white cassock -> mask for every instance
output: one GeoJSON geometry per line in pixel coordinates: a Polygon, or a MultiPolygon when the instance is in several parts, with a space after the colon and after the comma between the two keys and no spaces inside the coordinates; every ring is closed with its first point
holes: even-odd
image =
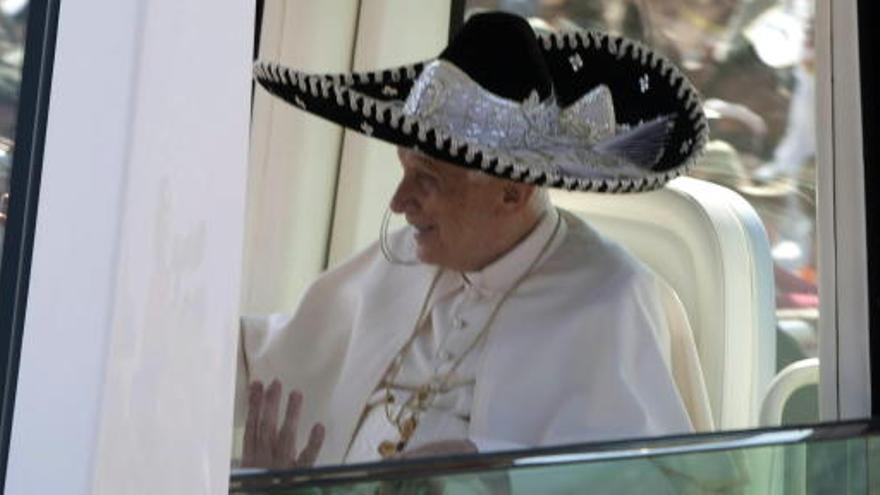
{"type": "Polygon", "coordinates": [[[316,421],[326,424],[326,438],[317,464],[377,460],[376,446],[384,440],[395,440],[397,428],[387,420],[381,383],[390,364],[416,331],[392,388],[397,394],[442,372],[467,349],[502,296],[540,253],[537,264],[502,304],[484,339],[464,356],[454,375],[459,387],[436,397],[432,408],[422,416],[410,446],[435,440],[468,437],[483,451],[675,434],[693,431],[693,402],[703,409],[697,422],[707,421],[705,393],[700,376],[695,386],[683,391],[673,376],[671,325],[681,325],[681,311],[670,319],[662,281],[619,246],[609,241],[573,215],[563,211],[558,227],[554,210],[513,249],[478,273],[443,272],[429,302],[430,318],[417,329],[417,317],[438,268],[426,265],[406,266],[388,264],[375,244],[319,277],[306,292],[295,314],[243,318],[236,414],[239,426],[244,420],[247,394],[243,390],[248,381],[280,379],[285,389],[300,389],[305,397],[300,429],[304,432],[316,421]]]}

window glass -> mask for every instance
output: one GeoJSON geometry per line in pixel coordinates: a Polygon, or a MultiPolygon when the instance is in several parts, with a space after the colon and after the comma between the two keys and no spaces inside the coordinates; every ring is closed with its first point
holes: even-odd
{"type": "Polygon", "coordinates": [[[9,199],[9,184],[14,144],[18,105],[24,55],[24,40],[28,0],[1,0],[0,5],[0,246],[2,246],[3,234],[5,230],[6,216],[9,199]]]}
{"type": "MultiPolygon", "coordinates": [[[[634,374],[612,370],[625,368],[629,357],[581,360],[611,366],[580,374],[558,369],[529,367],[532,390],[564,393],[564,386],[544,387],[563,378],[589,376],[603,387],[584,402],[552,396],[532,399],[530,415],[540,417],[539,407],[572,408],[567,418],[619,419],[606,414],[620,387],[607,385],[620,376],[636,389],[653,391],[658,411],[666,398],[684,407],[696,432],[817,421],[817,339],[818,301],[815,241],[815,137],[813,112],[812,3],[592,0],[470,0],[463,5],[465,17],[483,10],[506,10],[526,17],[537,31],[595,28],[637,39],[659,50],[683,69],[702,94],[713,137],[690,175],[659,191],[636,195],[549,192],[555,203],[594,223],[597,230],[628,248],[668,281],[649,285],[663,327],[655,362],[672,366],[649,376],[668,377],[669,394],[637,383],[634,374]],[[702,243],[706,256],[698,248],[677,256],[693,225],[709,218],[707,230],[722,224],[735,228],[702,243]],[[691,208],[668,220],[647,222],[635,212],[665,212],[676,204],[686,205],[690,193],[712,197],[715,208],[691,208]],[[602,230],[619,218],[600,213],[622,210],[631,212],[619,235],[637,240],[630,245],[602,230]],[[754,314],[715,327],[703,316],[754,314]],[[728,205],[749,219],[732,225],[724,216],[728,205]],[[731,239],[745,248],[735,257],[722,256],[731,239]],[[685,292],[674,275],[700,279],[685,292]],[[730,301],[732,292],[747,294],[749,308],[730,301]],[[725,301],[693,307],[703,293],[725,301]],[[734,283],[722,285],[714,275],[718,268],[734,283]],[[705,379],[711,411],[706,410],[701,378],[705,379]],[[661,229],[661,222],[682,227],[682,233],[661,229]],[[691,321],[696,347],[691,340],[682,321],[691,321]],[[697,352],[704,370],[692,373],[697,352]],[[768,394],[768,386],[781,372],[784,376],[768,394]],[[639,242],[648,230],[656,242],[639,242]]],[[[406,218],[415,225],[383,234],[382,213],[402,174],[403,196],[428,197],[434,186],[417,173],[443,166],[353,132],[339,133],[338,127],[284,105],[259,86],[255,93],[253,139],[245,269],[250,281],[242,320],[236,407],[237,451],[243,467],[260,466],[245,454],[244,440],[255,438],[264,401],[273,412],[302,400],[302,429],[329,420],[344,429],[327,428],[329,446],[315,465],[376,461],[418,444],[421,409],[431,409],[430,396],[451,390],[432,381],[451,377],[459,363],[478,364],[481,341],[502,303],[482,295],[473,275],[488,264],[458,262],[459,242],[430,251],[440,227],[421,218],[406,218]],[[421,263],[451,268],[418,288],[378,270],[421,263]],[[357,325],[359,335],[384,337],[375,345],[345,340],[357,325]],[[301,373],[294,368],[323,354],[331,357],[301,373]],[[414,374],[424,353],[428,378],[414,374]],[[363,365],[353,349],[369,351],[363,365]],[[299,297],[315,274],[320,280],[299,297]],[[376,309],[376,323],[362,308],[376,309]],[[412,374],[407,380],[396,380],[399,371],[412,374]],[[321,327],[321,340],[307,329],[321,327]],[[325,323],[338,315],[346,324],[325,323]],[[390,285],[372,285],[371,277],[390,285]],[[272,297],[273,304],[253,304],[272,297]],[[444,292],[433,300],[435,287],[444,292]]],[[[355,39],[355,66],[376,69],[387,65],[356,57],[377,47],[372,23],[354,21],[334,38],[355,39]]],[[[270,44],[290,45],[287,26],[263,22],[261,58],[299,69],[296,59],[272,53],[270,44]]],[[[483,451],[620,437],[575,438],[559,428],[548,439],[524,438],[517,442],[512,427],[504,445],[465,445],[483,451]]],[[[601,307],[604,316],[634,314],[609,302],[637,300],[607,284],[595,306],[586,305],[579,288],[570,291],[579,307],[601,307]]],[[[436,25],[436,16],[396,13],[410,30],[420,21],[419,33],[403,33],[395,24],[395,37],[425,41],[424,28],[436,25]]],[[[319,55],[345,71],[353,44],[346,42],[336,51],[319,55]]],[[[471,421],[469,395],[460,410],[452,408],[456,433],[471,421]]],[[[437,210],[463,224],[459,210],[431,196],[437,210]]],[[[528,348],[553,363],[565,362],[551,346],[528,348]]],[[[558,229],[546,214],[547,225],[534,231],[552,240],[558,229]]],[[[658,430],[619,431],[607,435],[662,435],[658,430]]],[[[465,390],[478,382],[474,374],[456,382],[465,390]]],[[[289,4],[267,2],[266,20],[278,17],[268,13],[289,4]]],[[[505,398],[535,397],[501,387],[505,398]]],[[[619,323],[593,318],[603,330],[619,323]]],[[[584,349],[601,349],[594,339],[584,349]]],[[[497,355],[518,355],[507,347],[497,355]]],[[[339,17],[329,10],[317,17],[339,17]]],[[[492,376],[513,376],[504,370],[492,376]]],[[[537,310],[530,317],[547,317],[537,310]]]]}
{"type": "Polygon", "coordinates": [[[787,386],[774,396],[783,402],[777,408],[783,422],[798,423],[818,420],[817,392],[816,388],[819,297],[817,286],[815,85],[813,44],[814,0],[492,0],[467,0],[465,17],[484,10],[502,10],[525,16],[538,31],[567,30],[583,28],[598,29],[639,40],[663,52],[681,68],[700,91],[710,123],[710,142],[690,175],[728,188],[746,200],[758,215],[768,236],[775,286],[775,371],[785,373],[787,386]]]}
{"type": "Polygon", "coordinates": [[[603,493],[642,493],[648,485],[651,493],[816,493],[855,494],[875,493],[880,486],[874,469],[868,469],[878,461],[877,436],[869,433],[840,434],[838,438],[821,438],[835,430],[836,426],[825,426],[816,431],[809,429],[780,429],[738,433],[730,437],[701,435],[690,439],[650,441],[606,450],[568,449],[564,452],[522,453],[518,455],[483,456],[478,463],[465,458],[437,459],[430,470],[416,464],[391,466],[375,465],[312,473],[307,478],[296,472],[235,473],[229,491],[238,494],[262,493],[269,487],[282,493],[308,493],[312,490],[324,490],[328,493],[581,493],[585,491],[603,493]]]}

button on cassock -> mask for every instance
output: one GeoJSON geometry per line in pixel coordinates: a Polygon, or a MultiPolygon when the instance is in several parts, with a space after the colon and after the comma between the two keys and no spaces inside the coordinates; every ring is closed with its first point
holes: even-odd
{"type": "Polygon", "coordinates": [[[453,320],[453,325],[454,329],[459,330],[463,329],[465,327],[466,323],[460,316],[455,316],[453,320]]]}

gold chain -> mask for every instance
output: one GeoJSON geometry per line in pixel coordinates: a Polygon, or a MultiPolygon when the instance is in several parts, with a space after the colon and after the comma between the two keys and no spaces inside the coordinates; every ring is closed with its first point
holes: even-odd
{"type": "Polygon", "coordinates": [[[388,421],[395,425],[400,436],[397,442],[386,440],[379,445],[378,452],[384,458],[389,458],[403,451],[417,428],[420,413],[427,409],[438,393],[450,391],[449,383],[458,367],[486,336],[502,305],[527,277],[545,254],[558,232],[563,216],[557,212],[557,220],[551,235],[544,244],[538,254],[523,273],[504,293],[495,305],[486,322],[476,336],[465,350],[454,362],[449,371],[439,377],[433,377],[427,382],[416,388],[406,401],[400,407],[396,415],[391,413],[391,406],[395,399],[390,387],[400,371],[406,354],[414,342],[420,328],[429,314],[428,308],[430,299],[443,272],[442,268],[438,270],[427,292],[411,335],[390,366],[383,380],[385,392],[384,410],[388,421]],[[404,419],[404,413],[410,411],[409,415],[404,419]]]}

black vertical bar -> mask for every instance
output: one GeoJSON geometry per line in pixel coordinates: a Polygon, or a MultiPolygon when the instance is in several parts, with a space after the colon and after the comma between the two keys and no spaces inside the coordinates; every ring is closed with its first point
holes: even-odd
{"type": "Polygon", "coordinates": [[[253,59],[255,60],[259,57],[259,52],[262,28],[262,24],[265,2],[264,0],[256,0],[256,6],[255,25],[253,51],[253,59]]]}
{"type": "MultiPolygon", "coordinates": [[[[254,31],[253,56],[252,55],[253,61],[257,60],[259,56],[260,43],[262,32],[262,24],[265,2],[264,0],[256,0],[255,28],[254,31]]],[[[255,82],[252,78],[251,83],[252,83],[251,92],[251,116],[253,113],[253,106],[255,87],[255,82]]]]}
{"type": "Polygon", "coordinates": [[[60,0],[45,0],[29,2],[24,57],[18,107],[15,141],[10,182],[10,197],[0,271],[0,377],[2,389],[2,407],[0,413],[0,490],[5,484],[23,329],[25,316],[44,147],[60,0]]]}
{"type": "Polygon", "coordinates": [[[858,0],[859,57],[861,80],[861,94],[866,211],[867,263],[869,314],[870,363],[871,369],[872,417],[880,419],[880,217],[877,213],[880,202],[877,197],[880,192],[880,125],[877,90],[880,80],[878,73],[878,59],[876,51],[880,45],[880,37],[874,23],[877,17],[872,17],[870,13],[872,0],[858,0]]]}
{"type": "Polygon", "coordinates": [[[451,41],[454,36],[458,31],[464,22],[465,9],[467,0],[451,0],[450,24],[449,29],[449,35],[448,39],[451,41]]]}

